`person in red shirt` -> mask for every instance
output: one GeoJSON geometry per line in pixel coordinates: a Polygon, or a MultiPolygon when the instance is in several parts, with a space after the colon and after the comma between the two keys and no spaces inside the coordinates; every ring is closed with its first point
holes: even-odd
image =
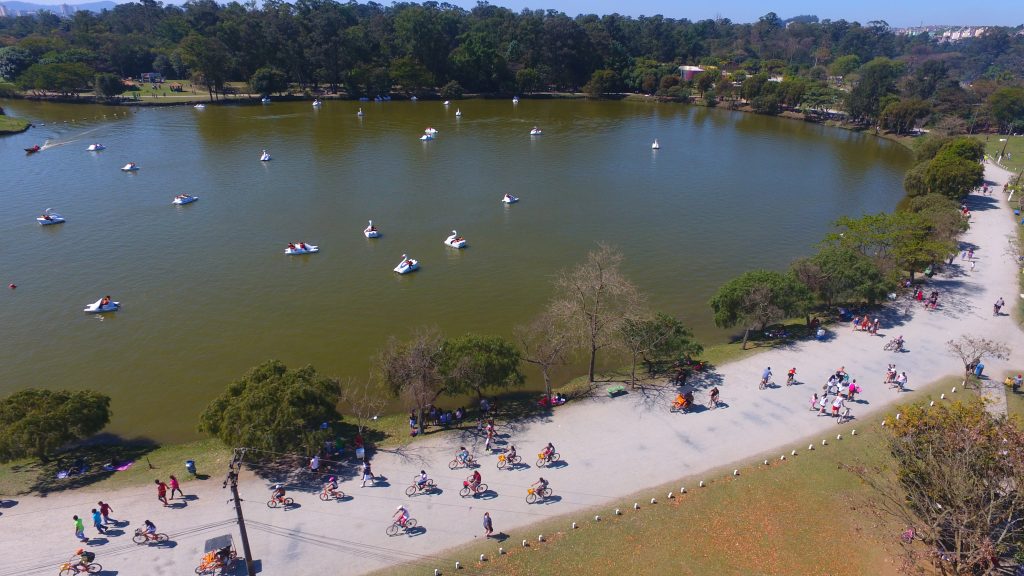
{"type": "Polygon", "coordinates": [[[169,479],[170,493],[170,499],[173,499],[176,491],[183,499],[184,497],[182,490],[181,492],[179,481],[174,475],[170,475],[169,479]]]}
{"type": "Polygon", "coordinates": [[[154,482],[157,486],[158,500],[162,502],[165,507],[169,506],[167,498],[167,492],[168,488],[167,484],[163,482],[158,479],[154,480],[154,482]]]}
{"type": "Polygon", "coordinates": [[[111,518],[110,520],[109,515],[113,510],[109,504],[99,500],[98,504],[100,513],[103,519],[103,524],[106,525],[110,524],[111,518]]]}

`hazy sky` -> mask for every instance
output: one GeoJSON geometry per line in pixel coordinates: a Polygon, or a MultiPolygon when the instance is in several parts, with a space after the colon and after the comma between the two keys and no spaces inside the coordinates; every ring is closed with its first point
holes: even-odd
{"type": "MultiPolygon", "coordinates": [[[[555,9],[573,16],[580,13],[610,14],[615,13],[633,16],[662,14],[667,17],[695,20],[724,17],[736,22],[752,22],[766,13],[774,11],[783,18],[807,14],[816,15],[822,19],[858,21],[886,20],[890,25],[900,27],[927,24],[996,25],[1016,26],[1024,23],[1024,0],[985,0],[978,2],[958,0],[866,0],[831,2],[816,0],[786,0],[772,3],[752,0],[735,0],[720,3],[705,0],[697,2],[662,0],[546,0],[495,0],[490,3],[518,11],[523,8],[540,9],[555,9]]],[[[469,8],[476,5],[476,0],[449,0],[450,3],[469,8]]],[[[62,4],[62,0],[25,0],[41,4],[62,4]]],[[[388,6],[391,0],[376,0],[388,6]]],[[[176,5],[184,0],[173,0],[176,5]]],[[[79,3],[72,0],[65,3],[79,3]]]]}

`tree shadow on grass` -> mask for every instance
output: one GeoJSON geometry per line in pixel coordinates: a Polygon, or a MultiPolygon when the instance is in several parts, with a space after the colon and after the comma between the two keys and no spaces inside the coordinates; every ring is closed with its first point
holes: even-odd
{"type": "Polygon", "coordinates": [[[44,496],[56,492],[81,488],[109,478],[118,472],[117,467],[122,467],[130,463],[134,466],[146,466],[145,456],[159,447],[156,442],[145,438],[127,440],[116,435],[104,434],[91,439],[88,443],[65,450],[47,461],[33,461],[26,464],[12,466],[12,471],[16,474],[26,474],[34,477],[29,487],[29,492],[44,496]]]}

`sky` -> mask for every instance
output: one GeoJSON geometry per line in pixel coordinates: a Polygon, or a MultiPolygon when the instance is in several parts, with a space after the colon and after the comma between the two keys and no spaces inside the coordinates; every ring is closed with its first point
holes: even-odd
{"type": "MultiPolygon", "coordinates": [[[[1024,0],[984,0],[978,3],[959,0],[868,0],[825,2],[818,0],[787,0],[770,3],[762,0],[732,0],[728,2],[664,0],[516,0],[492,0],[491,4],[506,7],[518,12],[523,8],[559,10],[573,16],[582,13],[606,14],[615,13],[632,16],[659,14],[676,19],[687,18],[694,21],[722,17],[738,22],[752,22],[768,12],[774,12],[784,19],[799,15],[816,15],[822,19],[857,21],[863,23],[874,20],[884,20],[894,27],[905,27],[926,24],[1019,26],[1024,23],[1024,0]]],[[[79,3],[72,0],[25,0],[39,4],[79,3]]],[[[453,4],[470,8],[476,5],[476,0],[447,0],[453,4]]],[[[391,0],[376,0],[388,6],[391,0]]],[[[180,4],[184,0],[172,0],[171,3],[180,4]]]]}

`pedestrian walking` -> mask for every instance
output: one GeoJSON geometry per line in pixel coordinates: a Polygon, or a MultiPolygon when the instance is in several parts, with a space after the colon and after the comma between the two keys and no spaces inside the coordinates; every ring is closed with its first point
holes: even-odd
{"type": "Polygon", "coordinates": [[[314,455],[310,461],[309,467],[311,472],[315,475],[318,473],[320,465],[320,460],[318,455],[314,455]]]}
{"type": "Polygon", "coordinates": [[[483,525],[485,532],[485,538],[491,537],[493,530],[492,520],[489,514],[489,512],[485,512],[483,518],[483,525]]]}
{"type": "Polygon", "coordinates": [[[967,255],[967,259],[973,261],[974,257],[974,253],[973,248],[972,248],[968,250],[967,255]]]}
{"type": "Polygon", "coordinates": [[[179,481],[174,475],[170,475],[169,479],[170,495],[170,499],[173,499],[176,492],[184,499],[184,495],[180,487],[179,481]]]}
{"type": "Polygon", "coordinates": [[[99,500],[98,504],[101,515],[105,526],[111,523],[111,520],[109,516],[110,513],[113,512],[112,508],[109,504],[99,500]]]}
{"type": "Polygon", "coordinates": [[[1001,296],[994,304],[993,309],[993,316],[999,316],[1001,309],[1004,305],[1004,301],[1001,296]]]}
{"type": "Polygon", "coordinates": [[[365,487],[367,481],[369,481],[372,487],[374,479],[369,461],[365,460],[363,462],[362,482],[361,487],[365,487]]]}
{"type": "Polygon", "coordinates": [[[851,402],[855,400],[855,394],[860,390],[856,383],[856,379],[852,379],[850,384],[848,388],[848,398],[851,402]]]}
{"type": "Polygon", "coordinates": [[[873,323],[871,329],[870,333],[873,335],[877,335],[878,330],[880,325],[880,322],[878,318],[876,318],[873,323]]]}
{"type": "Polygon", "coordinates": [[[79,516],[75,515],[73,516],[75,531],[75,536],[82,542],[88,542],[88,540],[84,534],[84,522],[79,516]]]}
{"type": "Polygon", "coordinates": [[[167,492],[168,488],[167,484],[156,478],[154,481],[157,487],[158,500],[162,502],[165,507],[169,506],[167,498],[167,492]]]}
{"type": "Polygon", "coordinates": [[[970,267],[971,271],[973,271],[975,270],[976,262],[975,260],[971,260],[971,264],[970,267]]]}
{"type": "Polygon", "coordinates": [[[102,516],[100,512],[96,509],[92,509],[91,513],[94,526],[100,534],[106,534],[106,529],[102,523],[102,516]]]}

